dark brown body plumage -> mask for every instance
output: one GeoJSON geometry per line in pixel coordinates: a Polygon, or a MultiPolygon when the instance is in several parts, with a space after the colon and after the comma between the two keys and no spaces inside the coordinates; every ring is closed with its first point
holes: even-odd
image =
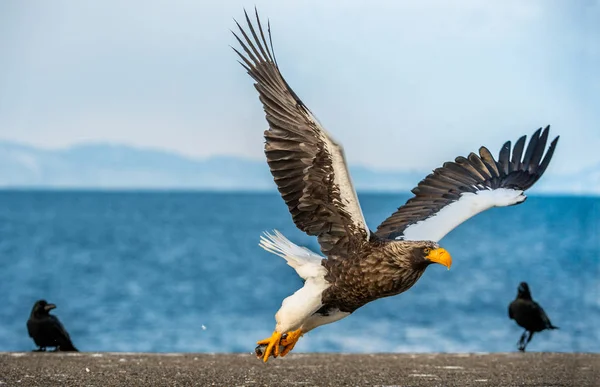
{"type": "Polygon", "coordinates": [[[432,262],[426,259],[423,249],[428,248],[432,249],[439,247],[434,242],[395,241],[372,238],[369,242],[361,245],[358,249],[344,257],[333,256],[322,262],[328,272],[325,279],[332,285],[324,291],[322,299],[324,306],[321,310],[338,309],[343,312],[351,312],[368,303],[379,298],[397,295],[412,287],[432,262]]]}

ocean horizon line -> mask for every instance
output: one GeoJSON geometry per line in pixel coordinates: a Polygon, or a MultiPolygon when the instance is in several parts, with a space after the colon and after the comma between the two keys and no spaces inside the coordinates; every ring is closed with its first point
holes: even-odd
{"type": "MultiPolygon", "coordinates": [[[[274,188],[238,188],[204,187],[200,188],[188,187],[106,187],[50,186],[0,186],[0,192],[38,192],[93,193],[215,193],[248,194],[268,194],[279,195],[279,192],[274,188]]],[[[600,193],[588,192],[535,191],[533,192],[526,192],[527,197],[567,197],[600,198],[600,193]]],[[[371,190],[357,189],[357,194],[380,195],[404,195],[408,196],[412,195],[411,190],[393,190],[395,189],[371,190]]]]}

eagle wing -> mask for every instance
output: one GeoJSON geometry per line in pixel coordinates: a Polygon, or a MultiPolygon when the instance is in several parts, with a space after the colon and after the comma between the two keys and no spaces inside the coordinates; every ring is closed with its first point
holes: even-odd
{"type": "Polygon", "coordinates": [[[418,184],[411,192],[415,195],[389,217],[379,225],[375,235],[384,238],[410,240],[426,240],[439,241],[449,232],[466,220],[479,213],[490,208],[519,204],[527,198],[522,193],[532,186],[542,175],[550,162],[559,138],[554,138],[546,152],[546,145],[549,133],[549,127],[538,129],[533,135],[524,153],[526,136],[522,136],[515,144],[511,155],[511,141],[506,142],[500,151],[497,162],[486,147],[480,147],[478,156],[473,152],[467,157],[457,157],[454,162],[445,162],[442,167],[436,169],[418,184]]]}
{"type": "Polygon", "coordinates": [[[270,45],[266,40],[257,11],[256,16],[256,30],[245,11],[248,33],[236,22],[241,35],[234,34],[246,55],[233,48],[241,58],[241,64],[253,79],[265,111],[269,127],[264,134],[266,140],[265,149],[268,164],[278,189],[287,205],[296,226],[309,235],[317,236],[322,252],[329,256],[345,256],[349,245],[369,239],[370,233],[363,216],[347,167],[342,147],[333,140],[286,82],[280,72],[273,51],[269,24],[267,28],[270,45]]]}

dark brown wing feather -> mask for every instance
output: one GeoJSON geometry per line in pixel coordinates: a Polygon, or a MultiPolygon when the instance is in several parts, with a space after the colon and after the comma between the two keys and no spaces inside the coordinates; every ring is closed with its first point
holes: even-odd
{"type": "Polygon", "coordinates": [[[333,141],[298,97],[289,86],[280,73],[273,53],[270,31],[268,26],[269,40],[270,44],[267,44],[260,21],[256,12],[257,30],[252,24],[247,14],[245,16],[248,27],[247,32],[237,23],[241,35],[234,35],[244,51],[245,55],[234,49],[242,59],[242,65],[256,82],[255,86],[259,93],[270,128],[265,133],[265,152],[272,175],[297,227],[308,234],[317,236],[324,254],[328,255],[345,256],[350,242],[369,239],[369,231],[365,223],[346,165],[341,146],[333,141]]]}
{"type": "Polygon", "coordinates": [[[481,147],[478,155],[471,153],[468,158],[457,157],[454,162],[447,162],[441,168],[437,168],[417,185],[411,192],[415,195],[410,199],[393,214],[379,225],[375,234],[380,237],[394,239],[402,236],[407,227],[418,222],[425,220],[433,216],[446,206],[458,200],[463,193],[502,188],[507,188],[524,191],[531,187],[542,175],[547,167],[553,155],[559,137],[554,138],[542,160],[549,132],[549,125],[544,130],[538,129],[533,135],[523,157],[523,152],[527,136],[522,136],[516,143],[511,156],[511,141],[506,142],[500,150],[497,162],[486,147],[481,147]]]}

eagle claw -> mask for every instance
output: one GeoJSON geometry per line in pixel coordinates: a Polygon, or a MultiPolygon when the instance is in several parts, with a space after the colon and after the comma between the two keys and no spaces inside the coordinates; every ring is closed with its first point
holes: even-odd
{"type": "Polygon", "coordinates": [[[269,356],[273,355],[275,358],[279,356],[280,348],[280,344],[282,333],[274,331],[271,337],[257,342],[258,346],[255,351],[260,358],[259,352],[263,353],[260,347],[266,346],[263,357],[263,361],[267,363],[269,356]]]}
{"type": "Polygon", "coordinates": [[[283,357],[293,349],[298,340],[302,336],[302,332],[300,329],[282,334],[276,331],[275,331],[271,337],[257,342],[257,346],[255,349],[255,353],[258,358],[262,358],[264,362],[267,362],[269,357],[273,355],[274,359],[280,355],[283,357]]]}
{"type": "Polygon", "coordinates": [[[299,329],[298,330],[289,332],[283,335],[281,339],[280,344],[284,347],[282,353],[281,351],[281,356],[283,357],[293,349],[299,339],[302,335],[302,331],[303,330],[299,329]]]}

